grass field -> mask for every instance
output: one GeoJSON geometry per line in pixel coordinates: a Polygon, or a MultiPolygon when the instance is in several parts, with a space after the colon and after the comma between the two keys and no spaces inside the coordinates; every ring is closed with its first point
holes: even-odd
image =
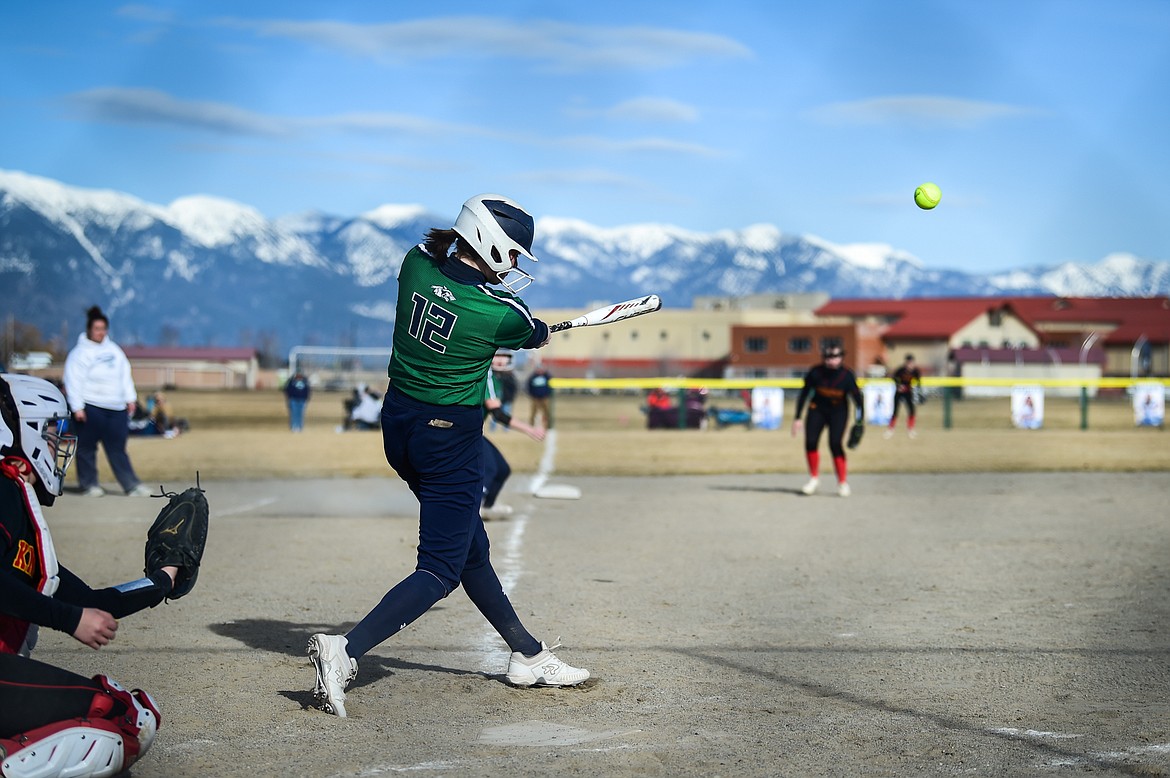
{"type": "MultiPolygon", "coordinates": [[[[902,422],[895,437],[885,441],[879,428],[870,427],[860,448],[848,453],[851,473],[898,473],[1170,470],[1170,440],[1161,429],[1135,428],[1127,397],[1095,399],[1088,408],[1088,429],[1080,430],[1081,410],[1077,399],[1047,398],[1044,430],[1022,431],[1011,427],[1008,398],[961,400],[952,404],[950,429],[943,429],[943,404],[936,399],[919,408],[918,439],[908,440],[902,422]]],[[[195,471],[216,478],[355,476],[382,476],[390,474],[381,452],[381,435],[376,432],[335,432],[342,418],[343,393],[317,392],[308,405],[305,433],[289,433],[282,395],[276,392],[214,392],[174,391],[168,395],[175,413],[190,420],[191,431],[175,439],[132,438],[130,453],[140,477],[147,482],[189,480],[195,471]]],[[[640,396],[619,394],[561,394],[555,401],[556,432],[555,471],[562,475],[634,475],[756,473],[804,474],[802,444],[785,430],[749,430],[739,426],[704,430],[646,430],[640,396]]],[[[518,473],[535,472],[545,449],[518,432],[488,432],[518,473]]],[[[734,398],[713,398],[709,404],[736,407],[734,398]]],[[[112,485],[108,468],[101,457],[103,484],[112,485]]],[[[526,419],[527,406],[522,397],[514,411],[526,419]]],[[[792,392],[787,392],[786,420],[792,416],[792,392]]]]}

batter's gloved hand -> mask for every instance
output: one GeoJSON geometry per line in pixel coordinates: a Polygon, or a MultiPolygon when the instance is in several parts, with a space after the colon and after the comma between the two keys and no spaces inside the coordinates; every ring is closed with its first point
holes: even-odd
{"type": "Polygon", "coordinates": [[[847,448],[852,449],[856,448],[861,441],[864,433],[864,423],[855,423],[851,428],[847,444],[847,448]]]}
{"type": "Polygon", "coordinates": [[[196,581],[207,538],[209,514],[209,507],[201,487],[192,487],[179,494],[169,493],[162,495],[169,498],[169,502],[160,512],[148,531],[145,549],[145,571],[147,576],[165,566],[179,567],[169,599],[178,599],[190,592],[196,581]]]}

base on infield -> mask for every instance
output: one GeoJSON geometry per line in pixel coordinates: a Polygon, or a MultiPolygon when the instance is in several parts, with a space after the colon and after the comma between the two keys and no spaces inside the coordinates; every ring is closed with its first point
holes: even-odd
{"type": "Polygon", "coordinates": [[[573,500],[580,499],[582,493],[579,488],[571,485],[563,484],[545,484],[536,489],[533,493],[533,497],[549,499],[558,499],[573,500]]]}

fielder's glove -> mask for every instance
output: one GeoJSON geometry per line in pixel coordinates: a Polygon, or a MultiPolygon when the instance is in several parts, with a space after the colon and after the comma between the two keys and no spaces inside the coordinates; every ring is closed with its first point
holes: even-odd
{"type": "Polygon", "coordinates": [[[209,506],[201,488],[192,487],[180,494],[169,493],[162,496],[169,497],[169,502],[160,512],[148,531],[145,549],[145,571],[147,576],[165,566],[173,565],[179,567],[172,590],[167,599],[178,599],[190,592],[195,583],[205,546],[208,528],[209,506]]]}
{"type": "Polygon", "coordinates": [[[852,449],[856,448],[861,441],[864,433],[864,423],[855,423],[851,428],[847,444],[847,448],[852,449]]]}

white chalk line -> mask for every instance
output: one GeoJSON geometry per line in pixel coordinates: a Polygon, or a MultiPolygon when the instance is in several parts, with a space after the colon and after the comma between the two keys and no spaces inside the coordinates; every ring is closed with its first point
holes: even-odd
{"type": "Polygon", "coordinates": [[[535,494],[547,481],[549,476],[553,472],[556,453],[557,432],[554,428],[546,431],[544,443],[544,448],[537,472],[529,482],[528,494],[535,494]]]}
{"type": "MultiPolygon", "coordinates": [[[[503,590],[510,598],[524,571],[523,540],[529,515],[528,511],[520,511],[507,525],[508,531],[503,543],[503,553],[501,557],[492,561],[501,583],[503,590]]],[[[532,494],[546,482],[554,467],[556,448],[556,430],[548,430],[544,440],[544,448],[538,470],[529,483],[528,493],[532,494]]],[[[492,668],[499,664],[498,658],[502,639],[489,624],[480,634],[479,648],[483,656],[482,660],[485,668],[492,668]]]]}
{"type": "MultiPolygon", "coordinates": [[[[1121,760],[1137,758],[1146,755],[1162,756],[1170,753],[1170,743],[1133,746],[1119,751],[1090,752],[1081,757],[1072,757],[1046,762],[1051,766],[1077,766],[1096,761],[1114,762],[1121,760]]],[[[1080,738],[1084,735],[1005,727],[988,729],[989,732],[1023,740],[1063,740],[1080,738]]]]}

